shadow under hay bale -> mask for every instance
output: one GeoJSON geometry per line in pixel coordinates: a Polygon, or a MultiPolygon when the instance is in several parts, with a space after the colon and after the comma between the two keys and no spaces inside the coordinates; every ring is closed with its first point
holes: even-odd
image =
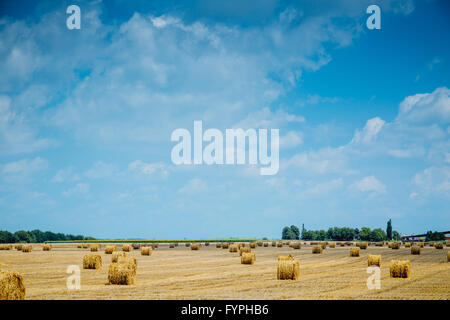
{"type": "Polygon", "coordinates": [[[443,249],[444,245],[443,247],[443,243],[435,243],[434,247],[437,249],[443,249]]]}
{"type": "Polygon", "coordinates": [[[108,272],[108,284],[127,285],[134,285],[135,279],[137,268],[137,262],[135,258],[124,257],[120,257],[118,261],[110,264],[108,272]]]}
{"type": "Polygon", "coordinates": [[[223,248],[221,249],[228,249],[229,247],[229,243],[222,243],[221,247],[223,248]]]}
{"type": "Polygon", "coordinates": [[[105,249],[105,254],[111,254],[116,251],[117,251],[117,247],[115,246],[106,246],[105,249]]]}
{"type": "Polygon", "coordinates": [[[211,244],[209,242],[204,242],[206,243],[203,245],[208,246],[211,244]]]}
{"type": "Polygon", "coordinates": [[[216,243],[216,248],[221,248],[221,243],[216,243]]]}
{"type": "Polygon", "coordinates": [[[369,254],[368,257],[368,266],[376,266],[381,267],[381,255],[375,255],[369,254]]]}
{"type": "Polygon", "coordinates": [[[169,244],[169,248],[175,248],[175,244],[174,243],[170,243],[172,244],[169,244]]]}
{"type": "Polygon", "coordinates": [[[316,245],[312,247],[312,253],[315,254],[322,254],[323,250],[322,246],[318,245],[316,245]]]}
{"type": "Polygon", "coordinates": [[[0,271],[0,300],[24,300],[26,292],[26,290],[23,279],[22,275],[20,273],[12,271],[0,271]]]}
{"type": "Polygon", "coordinates": [[[360,255],[360,248],[358,247],[354,247],[350,248],[350,256],[353,257],[359,257],[360,255]]]}
{"type": "Polygon", "coordinates": [[[410,250],[412,251],[410,253],[413,255],[420,255],[421,249],[419,246],[412,246],[410,250]]]}
{"type": "Polygon", "coordinates": [[[30,244],[25,244],[27,245],[22,245],[22,252],[31,252],[32,250],[32,245],[30,244]]]}
{"type": "Polygon", "coordinates": [[[393,278],[409,278],[410,276],[411,269],[411,265],[409,260],[402,260],[404,261],[398,260],[391,260],[390,267],[390,277],[393,278]]]}
{"type": "Polygon", "coordinates": [[[126,257],[126,253],[122,251],[116,251],[112,253],[112,255],[111,262],[114,263],[119,261],[117,260],[121,257],[126,257]]]}
{"type": "Polygon", "coordinates": [[[241,258],[241,264],[254,264],[256,257],[254,253],[251,253],[243,252],[241,258]]]}
{"type": "Polygon", "coordinates": [[[141,247],[141,255],[151,256],[153,251],[152,247],[141,247]]]}
{"type": "Polygon", "coordinates": [[[190,248],[192,249],[190,250],[200,250],[201,245],[199,244],[201,243],[194,243],[196,244],[191,244],[190,248]]]}
{"type": "Polygon", "coordinates": [[[102,265],[102,260],[100,255],[98,254],[86,254],[83,258],[83,269],[100,269],[102,265]]]}
{"type": "Polygon", "coordinates": [[[288,255],[290,256],[280,256],[278,257],[277,278],[279,280],[298,280],[299,276],[299,262],[295,260],[292,256],[288,255]]]}
{"type": "Polygon", "coordinates": [[[83,243],[82,246],[82,248],[87,249],[89,248],[89,244],[85,243],[83,243]]]}

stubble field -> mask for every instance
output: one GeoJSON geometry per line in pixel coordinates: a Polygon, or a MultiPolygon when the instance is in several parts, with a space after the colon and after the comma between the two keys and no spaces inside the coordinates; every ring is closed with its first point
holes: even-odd
{"type": "Polygon", "coordinates": [[[193,251],[181,244],[177,247],[171,248],[163,244],[153,251],[152,256],[141,256],[140,250],[134,250],[126,255],[137,258],[138,264],[135,286],[107,285],[108,272],[111,256],[104,253],[104,244],[101,252],[93,252],[101,255],[103,262],[102,268],[98,270],[82,270],[83,255],[91,252],[87,249],[79,249],[73,244],[55,244],[52,251],[42,251],[41,245],[34,245],[31,253],[25,253],[14,250],[0,251],[0,270],[19,271],[23,276],[26,288],[26,299],[446,299],[450,299],[450,265],[447,261],[447,248],[440,250],[430,247],[422,248],[420,255],[410,255],[410,248],[393,249],[369,246],[367,250],[361,250],[361,257],[349,257],[349,247],[326,248],[322,254],[311,254],[311,246],[304,244],[300,250],[295,250],[287,246],[281,248],[271,247],[259,247],[251,251],[257,254],[255,265],[241,265],[239,253],[231,253],[212,244],[207,247],[203,245],[199,251],[193,251]],[[292,254],[300,263],[300,277],[298,281],[286,280],[277,280],[277,256],[292,254]],[[367,257],[368,253],[382,255],[381,278],[381,288],[377,290],[369,290],[366,283],[369,276],[367,272],[367,257]],[[389,263],[391,259],[411,260],[411,277],[407,279],[390,278],[389,263]],[[66,272],[68,265],[79,265],[81,270],[81,290],[68,290],[66,284],[68,276],[66,272]]]}

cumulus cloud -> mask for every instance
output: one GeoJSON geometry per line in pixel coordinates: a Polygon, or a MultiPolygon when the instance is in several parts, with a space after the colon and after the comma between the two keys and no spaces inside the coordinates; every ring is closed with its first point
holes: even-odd
{"type": "Polygon", "coordinates": [[[151,175],[158,174],[163,176],[167,176],[169,173],[168,166],[165,164],[160,162],[156,163],[146,163],[140,160],[135,160],[137,161],[134,161],[128,165],[128,169],[129,171],[137,174],[146,176],[151,175]]]}
{"type": "Polygon", "coordinates": [[[414,175],[413,179],[413,184],[423,193],[429,195],[431,194],[448,196],[450,193],[450,167],[446,166],[441,167],[431,166],[418,173],[414,175]]]}
{"type": "Polygon", "coordinates": [[[106,163],[102,161],[99,161],[95,163],[93,167],[84,173],[84,175],[88,178],[94,179],[103,178],[107,178],[112,176],[117,173],[117,169],[115,165],[110,163],[106,163]]]}
{"type": "Polygon", "coordinates": [[[373,196],[386,193],[386,189],[385,185],[373,176],[367,176],[360,180],[355,182],[351,187],[356,190],[363,192],[369,193],[372,197],[373,196]]]}
{"type": "Polygon", "coordinates": [[[89,195],[90,187],[91,186],[87,183],[78,183],[73,187],[68,189],[62,192],[63,195],[67,197],[75,195],[75,196],[79,196],[83,195],[84,196],[89,195]]]}
{"type": "Polygon", "coordinates": [[[39,157],[32,159],[24,159],[12,162],[7,163],[1,166],[1,173],[5,179],[11,181],[15,181],[30,177],[33,173],[40,172],[48,168],[48,163],[46,160],[39,157]]]}

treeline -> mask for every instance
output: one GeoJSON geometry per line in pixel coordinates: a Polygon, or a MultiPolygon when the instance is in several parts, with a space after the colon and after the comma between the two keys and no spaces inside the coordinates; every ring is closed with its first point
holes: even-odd
{"type": "Polygon", "coordinates": [[[9,232],[0,230],[0,243],[41,243],[47,241],[54,241],[77,240],[96,240],[92,237],[86,237],[82,235],[75,235],[59,233],[55,233],[48,231],[43,232],[39,230],[25,231],[21,230],[14,233],[9,232]]]}
{"type": "Polygon", "coordinates": [[[358,228],[338,227],[331,227],[327,230],[306,230],[303,226],[301,232],[297,226],[293,225],[290,227],[284,227],[282,231],[282,239],[293,240],[298,239],[304,240],[323,241],[327,240],[344,241],[360,240],[367,241],[373,241],[400,240],[400,234],[396,231],[391,232],[391,237],[389,238],[387,233],[380,228],[371,230],[370,228],[364,227],[359,230],[358,228]]]}

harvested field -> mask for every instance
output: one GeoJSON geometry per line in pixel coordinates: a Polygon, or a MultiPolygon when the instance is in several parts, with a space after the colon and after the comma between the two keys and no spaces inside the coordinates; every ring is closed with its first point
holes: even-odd
{"type": "Polygon", "coordinates": [[[171,249],[163,245],[149,257],[143,256],[137,249],[126,254],[138,260],[138,267],[134,284],[126,286],[107,285],[111,255],[107,255],[102,251],[96,252],[102,257],[103,263],[102,268],[95,270],[82,269],[82,260],[87,250],[78,249],[72,244],[54,244],[52,250],[44,253],[40,244],[33,244],[34,250],[26,254],[15,250],[0,250],[0,270],[19,272],[23,277],[26,288],[26,299],[450,299],[450,265],[447,261],[447,249],[439,250],[429,246],[422,248],[420,255],[411,255],[410,248],[401,247],[397,251],[382,247],[370,246],[365,250],[361,250],[360,257],[349,257],[349,247],[337,247],[332,250],[324,250],[322,254],[312,254],[310,245],[305,245],[298,251],[287,246],[280,248],[270,246],[258,249],[257,262],[251,266],[240,264],[240,255],[230,254],[228,250],[216,249],[213,244],[194,253],[182,246],[171,249]],[[298,281],[289,281],[277,280],[278,256],[286,256],[290,254],[302,265],[298,281]],[[368,254],[381,255],[384,262],[381,268],[381,290],[368,290],[366,285],[367,277],[368,254]],[[409,279],[390,278],[390,260],[411,260],[411,270],[409,279]],[[81,291],[68,291],[66,287],[67,265],[78,265],[81,269],[81,291]]]}

